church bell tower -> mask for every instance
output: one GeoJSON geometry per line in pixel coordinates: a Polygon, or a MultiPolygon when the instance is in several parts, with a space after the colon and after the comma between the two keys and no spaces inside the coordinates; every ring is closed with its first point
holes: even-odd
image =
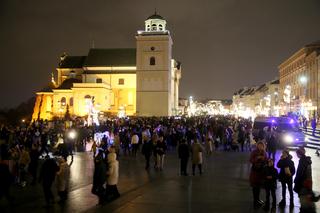
{"type": "Polygon", "coordinates": [[[146,19],[145,24],[145,30],[137,32],[136,39],[136,47],[137,85],[137,116],[169,116],[173,115],[174,104],[172,102],[173,98],[173,89],[174,87],[171,79],[173,78],[172,63],[172,39],[168,30],[166,30],[166,20],[161,16],[156,13],[146,19]]]}

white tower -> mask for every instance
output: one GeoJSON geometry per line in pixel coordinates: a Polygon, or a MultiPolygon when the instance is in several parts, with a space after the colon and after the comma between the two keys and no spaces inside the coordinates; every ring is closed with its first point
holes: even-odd
{"type": "Polygon", "coordinates": [[[138,31],[136,36],[137,46],[137,58],[136,62],[137,66],[137,115],[142,116],[172,116],[175,103],[173,103],[174,87],[172,79],[174,78],[174,72],[172,66],[172,45],[173,43],[169,32],[166,28],[166,20],[156,13],[145,20],[145,31],[138,31]]]}

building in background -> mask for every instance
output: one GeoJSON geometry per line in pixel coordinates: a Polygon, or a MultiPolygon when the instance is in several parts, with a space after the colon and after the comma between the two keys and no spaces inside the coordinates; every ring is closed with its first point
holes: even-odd
{"type": "Polygon", "coordinates": [[[278,79],[271,81],[267,82],[259,86],[249,87],[245,87],[241,89],[234,93],[233,98],[232,109],[232,113],[241,117],[249,118],[249,117],[253,118],[259,115],[270,116],[279,116],[280,112],[279,89],[279,80],[278,79]]]}
{"type": "Polygon", "coordinates": [[[320,70],[320,41],[310,44],[305,46],[291,56],[278,66],[280,78],[280,92],[282,95],[281,99],[282,101],[281,108],[283,114],[290,112],[292,112],[303,115],[308,118],[310,118],[317,115],[317,109],[319,109],[319,103],[318,99],[319,95],[319,86],[320,78],[319,74],[320,70]]]}
{"type": "Polygon", "coordinates": [[[170,33],[166,28],[166,20],[158,14],[154,14],[145,21],[145,30],[137,32],[136,39],[136,49],[132,48],[122,49],[90,49],[87,56],[71,56],[64,54],[61,56],[59,65],[57,68],[57,83],[53,79],[49,86],[41,91],[37,92],[37,97],[32,118],[35,119],[46,119],[50,120],[54,117],[61,117],[68,113],[72,116],[86,116],[102,112],[121,116],[126,115],[153,116],[167,116],[176,115],[179,111],[179,83],[181,76],[181,63],[172,58],[172,39],[170,33]]]}

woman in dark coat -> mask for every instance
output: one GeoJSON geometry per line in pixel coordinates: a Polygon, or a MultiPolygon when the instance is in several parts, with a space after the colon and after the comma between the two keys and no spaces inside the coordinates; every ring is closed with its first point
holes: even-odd
{"type": "Polygon", "coordinates": [[[288,190],[290,195],[290,208],[292,208],[294,207],[293,196],[293,180],[292,178],[295,173],[295,167],[294,162],[290,159],[292,159],[292,157],[287,150],[284,150],[282,153],[281,157],[277,164],[277,167],[280,169],[279,180],[281,182],[282,188],[282,199],[279,204],[280,207],[285,207],[286,205],[286,186],[288,186],[288,190]]]}
{"type": "Polygon", "coordinates": [[[260,200],[260,190],[264,183],[264,169],[267,163],[267,154],[265,150],[265,146],[263,142],[258,142],[257,144],[257,148],[251,152],[250,161],[252,165],[250,175],[250,184],[252,188],[253,195],[254,201],[254,207],[257,208],[261,206],[264,202],[260,200]]]}
{"type": "Polygon", "coordinates": [[[99,198],[99,204],[103,204],[104,192],[105,190],[103,186],[105,184],[106,178],[106,164],[104,158],[104,153],[103,149],[99,149],[99,151],[97,155],[94,160],[94,166],[95,164],[93,179],[92,193],[98,196],[99,198]]]}

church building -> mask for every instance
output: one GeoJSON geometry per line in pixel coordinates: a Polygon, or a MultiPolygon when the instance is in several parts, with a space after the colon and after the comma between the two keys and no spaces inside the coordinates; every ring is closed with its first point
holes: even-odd
{"type": "Polygon", "coordinates": [[[63,117],[68,111],[71,116],[86,116],[94,110],[100,113],[109,113],[115,115],[144,116],[170,116],[178,114],[179,87],[179,83],[181,76],[181,64],[172,58],[172,48],[173,42],[170,33],[166,28],[167,23],[165,19],[156,13],[145,20],[145,30],[137,31],[136,38],[136,48],[114,49],[100,49],[94,48],[90,49],[87,56],[70,56],[64,53],[60,58],[60,62],[57,68],[57,79],[52,78],[52,82],[44,89],[36,93],[37,95],[32,120],[43,119],[50,120],[55,117],[63,117]]]}

